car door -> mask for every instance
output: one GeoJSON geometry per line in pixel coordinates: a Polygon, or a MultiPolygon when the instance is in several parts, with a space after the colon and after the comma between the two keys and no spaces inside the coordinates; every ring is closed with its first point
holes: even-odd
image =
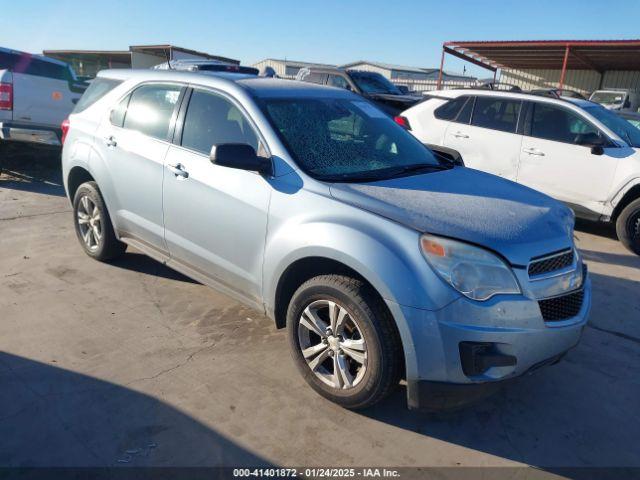
{"type": "Polygon", "coordinates": [[[184,103],[173,144],[170,148],[165,163],[163,195],[165,238],[172,259],[234,295],[259,305],[261,304],[261,274],[271,188],[267,179],[256,173],[212,164],[209,158],[211,146],[226,143],[242,143],[252,145],[259,153],[263,147],[255,128],[239,104],[223,93],[195,88],[184,103]]]}
{"type": "Polygon", "coordinates": [[[162,201],[162,187],[164,171],[164,161],[169,145],[169,137],[176,117],[179,100],[185,87],[173,84],[160,84],[148,83],[138,87],[122,99],[101,124],[97,133],[96,151],[103,157],[111,179],[108,192],[110,213],[119,232],[122,236],[136,240],[147,246],[165,253],[162,201]]]}
{"type": "Polygon", "coordinates": [[[602,154],[592,153],[591,144],[600,140],[606,140],[607,136],[586,118],[574,110],[553,103],[539,102],[530,102],[525,123],[517,181],[547,194],[571,205],[583,213],[600,214],[609,195],[611,186],[619,160],[620,148],[605,147],[602,154]]]}
{"type": "Polygon", "coordinates": [[[445,136],[445,145],[458,150],[461,154],[467,167],[480,170],[512,180],[516,180],[522,136],[518,132],[518,123],[522,102],[518,99],[505,97],[477,96],[472,107],[467,103],[448,127],[445,136]]]}

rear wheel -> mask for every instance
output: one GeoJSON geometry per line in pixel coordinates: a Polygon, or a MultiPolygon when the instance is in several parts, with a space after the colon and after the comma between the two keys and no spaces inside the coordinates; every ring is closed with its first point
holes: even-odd
{"type": "Polygon", "coordinates": [[[96,183],[92,181],[79,186],[74,196],[73,205],[74,223],[77,236],[85,252],[91,257],[100,261],[105,261],[113,259],[121,255],[126,249],[126,244],[119,241],[115,235],[108,212],[96,183]]]}
{"type": "Polygon", "coordinates": [[[640,255],[640,199],[636,199],[624,208],[618,217],[616,223],[616,229],[618,238],[625,247],[636,254],[640,255]]]}
{"type": "Polygon", "coordinates": [[[324,397],[347,408],[356,409],[368,407],[380,401],[399,384],[403,364],[401,343],[392,318],[383,302],[368,285],[358,279],[337,275],[322,275],[307,281],[294,293],[288,309],[287,324],[292,355],[299,370],[309,385],[324,397]]]}

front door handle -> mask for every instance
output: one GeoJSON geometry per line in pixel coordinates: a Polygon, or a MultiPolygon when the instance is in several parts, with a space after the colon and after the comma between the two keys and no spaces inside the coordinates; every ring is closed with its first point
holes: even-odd
{"type": "Polygon", "coordinates": [[[182,164],[178,163],[179,164],[167,164],[167,168],[177,177],[188,178],[189,174],[185,169],[185,168],[182,164]]]}
{"type": "Polygon", "coordinates": [[[107,136],[109,137],[105,137],[105,143],[107,147],[113,147],[117,146],[117,142],[114,136],[107,136]]]}
{"type": "Polygon", "coordinates": [[[457,138],[469,138],[469,135],[466,134],[462,132],[459,131],[452,134],[452,135],[457,138]]]}
{"type": "Polygon", "coordinates": [[[541,156],[545,156],[544,152],[541,151],[535,148],[526,148],[522,151],[530,155],[541,156]]]}

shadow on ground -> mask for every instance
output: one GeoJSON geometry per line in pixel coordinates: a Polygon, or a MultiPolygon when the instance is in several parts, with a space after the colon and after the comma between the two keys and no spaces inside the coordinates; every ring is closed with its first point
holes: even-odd
{"type": "Polygon", "coordinates": [[[0,463],[1,467],[75,466],[103,467],[116,466],[264,466],[269,464],[266,460],[252,453],[205,425],[160,400],[125,387],[22,357],[0,352],[0,439],[0,463]]]}
{"type": "Polygon", "coordinates": [[[592,273],[594,303],[591,317],[580,344],[559,363],[507,383],[496,395],[461,411],[442,414],[411,412],[406,409],[406,391],[403,387],[387,401],[362,413],[368,417],[419,434],[562,474],[562,467],[583,466],[631,466],[640,467],[640,460],[634,447],[640,440],[640,419],[637,414],[637,400],[640,396],[640,384],[637,380],[637,373],[640,369],[640,329],[637,324],[640,312],[637,294],[640,290],[640,282],[592,273]]]}
{"type": "Polygon", "coordinates": [[[611,223],[597,222],[576,218],[575,229],[579,231],[612,239],[617,241],[617,236],[615,228],[615,225],[611,223]]]}
{"type": "Polygon", "coordinates": [[[132,252],[130,247],[125,254],[118,258],[109,262],[112,266],[136,272],[182,282],[189,283],[199,283],[194,280],[174,270],[144,254],[132,252]]]}
{"type": "Polygon", "coordinates": [[[62,180],[60,152],[59,148],[33,146],[24,144],[10,144],[0,145],[0,188],[31,192],[55,196],[65,196],[62,180]]]}

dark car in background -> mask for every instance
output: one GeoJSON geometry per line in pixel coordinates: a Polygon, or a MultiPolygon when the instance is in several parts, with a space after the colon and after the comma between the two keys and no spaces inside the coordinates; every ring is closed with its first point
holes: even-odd
{"type": "Polygon", "coordinates": [[[620,117],[626,120],[635,127],[639,129],[640,129],[640,112],[628,111],[617,111],[616,114],[620,117]]]}
{"type": "Polygon", "coordinates": [[[585,96],[578,92],[573,90],[552,88],[547,88],[545,89],[534,89],[529,92],[536,95],[554,98],[568,97],[586,100],[585,96]]]}
{"type": "Polygon", "coordinates": [[[198,72],[208,71],[213,72],[224,72],[239,73],[251,75],[259,75],[259,70],[255,68],[216,60],[190,59],[179,59],[177,60],[172,60],[153,67],[153,69],[162,70],[172,70],[198,72]]]}
{"type": "Polygon", "coordinates": [[[346,89],[362,96],[376,104],[386,113],[393,117],[421,101],[422,97],[404,94],[401,90],[382,75],[376,72],[353,70],[347,70],[339,68],[323,67],[311,67],[301,69],[296,76],[296,80],[346,89]]]}

